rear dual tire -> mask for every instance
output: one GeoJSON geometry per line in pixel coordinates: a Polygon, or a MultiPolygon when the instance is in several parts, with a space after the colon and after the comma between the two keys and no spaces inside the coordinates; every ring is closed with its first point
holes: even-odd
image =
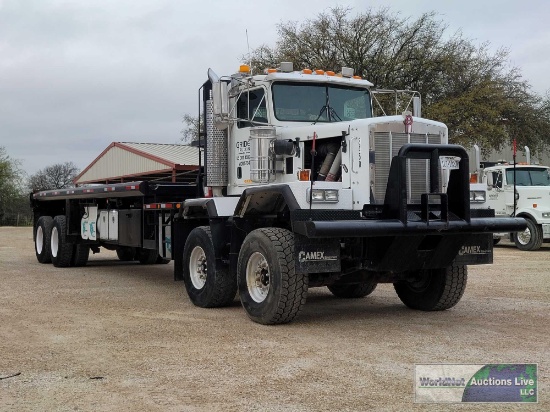
{"type": "Polygon", "coordinates": [[[417,273],[416,280],[412,281],[402,281],[394,284],[395,291],[403,303],[411,309],[426,311],[440,311],[448,309],[456,305],[462,297],[466,287],[467,281],[467,266],[459,265],[461,266],[450,266],[444,269],[440,269],[422,270],[417,273]]]}
{"type": "Polygon", "coordinates": [[[35,243],[35,252],[38,262],[46,264],[52,262],[51,251],[51,234],[53,223],[52,217],[48,216],[41,216],[38,220],[35,229],[34,237],[35,243]]]}

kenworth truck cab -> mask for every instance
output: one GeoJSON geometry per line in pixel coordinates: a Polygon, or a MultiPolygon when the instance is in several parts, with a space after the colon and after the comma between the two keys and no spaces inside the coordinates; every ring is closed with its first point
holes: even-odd
{"type": "Polygon", "coordinates": [[[308,288],[326,286],[338,298],[362,298],[372,293],[378,283],[393,283],[400,299],[410,308],[429,311],[449,309],[459,301],[466,287],[467,265],[493,263],[492,233],[525,230],[524,218],[496,218],[491,210],[470,210],[468,156],[463,147],[449,144],[447,127],[439,122],[421,118],[419,104],[401,115],[373,117],[373,84],[354,75],[352,69],[343,67],[340,73],[318,70],[294,71],[291,63],[283,63],[254,76],[245,65],[236,74],[219,78],[211,69],[200,91],[201,133],[199,143],[205,158],[195,188],[138,182],[131,193],[126,193],[128,186],[104,185],[88,193],[84,187],[69,191],[36,193],[32,200],[35,213],[35,241],[38,260],[64,267],[83,263],[85,250],[102,246],[137,253],[142,263],[153,263],[157,257],[174,259],[174,279],[183,280],[190,300],[199,307],[216,307],[231,304],[237,292],[250,319],[266,325],[293,321],[305,304],[308,288]],[[84,235],[80,228],[116,212],[120,208],[116,239],[84,235]],[[132,229],[133,236],[123,235],[132,229]]]}
{"type": "Polygon", "coordinates": [[[500,164],[486,168],[481,171],[481,185],[486,184],[486,198],[483,202],[481,198],[476,202],[478,207],[485,207],[495,210],[495,217],[505,217],[514,216],[526,218],[527,228],[523,231],[511,234],[507,233],[496,234],[496,236],[507,237],[511,235],[517,247],[522,250],[538,250],[544,241],[550,240],[550,167],[535,165],[516,165],[515,170],[513,164],[500,164]]]}

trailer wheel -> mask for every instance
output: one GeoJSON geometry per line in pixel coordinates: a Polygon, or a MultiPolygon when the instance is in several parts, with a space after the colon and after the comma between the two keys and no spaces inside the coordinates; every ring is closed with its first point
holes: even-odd
{"type": "Polygon", "coordinates": [[[74,245],[66,240],[66,217],[61,215],[54,218],[51,233],[51,254],[52,262],[55,267],[70,267],[72,262],[74,251],[74,245]]]}
{"type": "Polygon", "coordinates": [[[157,250],[156,249],[152,249],[138,248],[136,254],[136,258],[134,258],[140,262],[140,264],[148,265],[155,264],[157,260],[158,254],[157,250]]]}
{"type": "Polygon", "coordinates": [[[51,263],[51,234],[53,223],[53,219],[49,216],[41,216],[38,220],[35,230],[34,236],[35,240],[35,251],[38,262],[43,263],[51,263]]]}
{"type": "Polygon", "coordinates": [[[135,259],[136,255],[136,249],[133,247],[122,246],[118,246],[116,249],[116,253],[119,260],[122,261],[132,261],[135,259]]]}
{"type": "Polygon", "coordinates": [[[186,241],[183,252],[183,279],[189,297],[193,304],[200,307],[207,308],[220,307],[229,305],[234,300],[237,290],[236,277],[230,273],[229,267],[216,260],[210,227],[206,226],[200,226],[191,231],[186,241]]]}
{"type": "Polygon", "coordinates": [[[450,308],[457,304],[463,295],[467,282],[467,266],[450,266],[444,269],[419,270],[416,281],[403,281],[395,283],[394,286],[398,296],[405,305],[412,309],[427,311],[436,311],[445,310],[450,308]]]}
{"type": "Polygon", "coordinates": [[[75,244],[74,247],[74,252],[71,264],[71,266],[80,267],[85,266],[87,263],[89,256],[90,248],[88,244],[75,244]]]}
{"type": "Polygon", "coordinates": [[[171,260],[166,258],[161,257],[163,256],[158,255],[155,263],[158,264],[166,264],[170,263],[171,260]]]}
{"type": "Polygon", "coordinates": [[[340,284],[336,283],[327,287],[333,295],[339,298],[362,298],[367,296],[371,294],[377,287],[377,283],[371,282],[362,282],[364,283],[350,284],[340,284]]]}
{"type": "Polygon", "coordinates": [[[543,234],[541,225],[536,224],[532,219],[526,218],[527,228],[522,232],[518,232],[513,234],[514,242],[517,248],[524,251],[532,251],[540,249],[543,242],[543,234]]]}
{"type": "Polygon", "coordinates": [[[277,228],[261,228],[250,232],[243,242],[239,255],[237,272],[238,280],[238,286],[241,302],[248,315],[253,321],[263,324],[278,324],[287,323],[296,318],[306,301],[308,286],[308,279],[307,274],[295,274],[294,247],[294,234],[288,230],[277,228]]]}

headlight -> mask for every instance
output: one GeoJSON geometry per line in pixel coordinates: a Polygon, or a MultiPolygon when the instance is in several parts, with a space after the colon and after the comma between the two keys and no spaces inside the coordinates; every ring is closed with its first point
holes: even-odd
{"type": "MultiPolygon", "coordinates": [[[[339,194],[337,189],[313,189],[311,193],[311,201],[314,202],[325,202],[334,203],[339,201],[339,194]]],[[[307,191],[307,202],[310,202],[310,188],[307,191]]]]}
{"type": "Polygon", "coordinates": [[[481,203],[486,201],[486,192],[484,191],[470,191],[470,201],[473,202],[481,203]]]}
{"type": "Polygon", "coordinates": [[[311,196],[311,198],[312,202],[316,202],[323,201],[324,199],[324,191],[322,190],[317,189],[313,189],[311,196]]]}
{"type": "Polygon", "coordinates": [[[543,218],[550,218],[550,212],[543,212],[542,215],[543,218]]]}
{"type": "Polygon", "coordinates": [[[338,202],[338,190],[325,190],[325,201],[330,202],[338,202]]]}

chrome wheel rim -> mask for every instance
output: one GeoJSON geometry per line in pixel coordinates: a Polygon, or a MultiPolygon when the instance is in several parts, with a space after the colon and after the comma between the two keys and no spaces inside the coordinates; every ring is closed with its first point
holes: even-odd
{"type": "Polygon", "coordinates": [[[518,242],[523,245],[527,245],[531,240],[531,233],[528,227],[523,232],[519,232],[517,236],[518,242]]]}
{"type": "Polygon", "coordinates": [[[205,253],[201,246],[195,246],[191,253],[189,263],[189,268],[190,278],[193,285],[198,290],[203,288],[206,282],[207,274],[207,261],[205,253]]]}
{"type": "Polygon", "coordinates": [[[54,226],[52,229],[51,238],[51,253],[53,257],[57,257],[59,246],[59,233],[57,227],[54,226]]]}
{"type": "Polygon", "coordinates": [[[38,226],[36,233],[36,251],[39,255],[42,253],[44,245],[44,235],[43,230],[41,226],[38,226]]]}
{"type": "Polygon", "coordinates": [[[266,259],[261,252],[255,252],[249,257],[246,268],[246,278],[248,291],[251,297],[255,302],[260,303],[264,301],[269,293],[270,285],[270,270],[266,259]]]}

